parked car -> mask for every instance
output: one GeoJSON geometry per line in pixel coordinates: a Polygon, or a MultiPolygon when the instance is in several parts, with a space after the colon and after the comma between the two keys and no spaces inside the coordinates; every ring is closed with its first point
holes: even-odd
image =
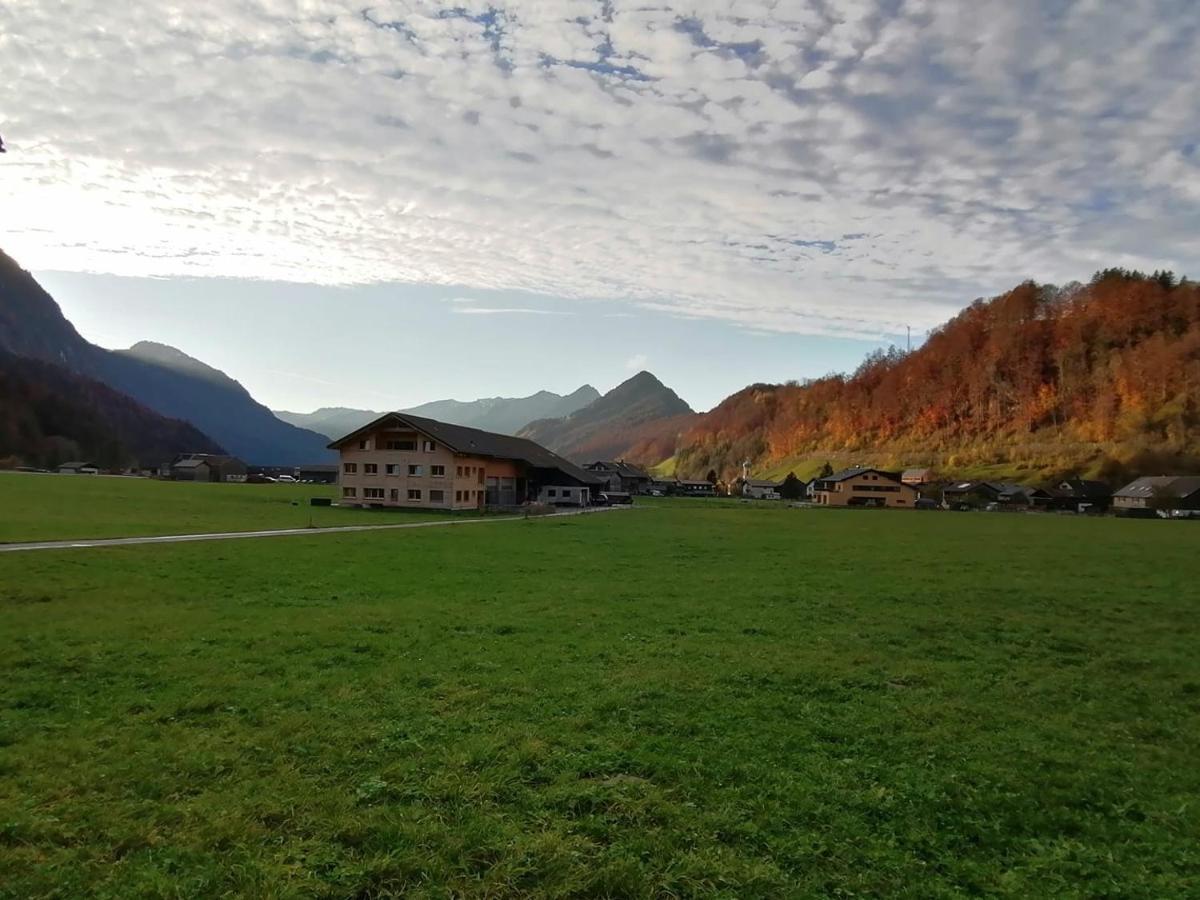
{"type": "Polygon", "coordinates": [[[281,483],[297,483],[297,479],[293,476],[284,474],[277,476],[274,480],[281,483]]]}

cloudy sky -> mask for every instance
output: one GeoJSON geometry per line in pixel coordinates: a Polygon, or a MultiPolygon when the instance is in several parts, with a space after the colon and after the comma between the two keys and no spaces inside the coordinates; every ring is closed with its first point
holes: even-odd
{"type": "Polygon", "coordinates": [[[203,4],[8,0],[0,6],[0,129],[11,151],[0,159],[0,246],[42,278],[86,336],[111,347],[145,337],[168,342],[224,368],[273,406],[383,405],[594,384],[604,390],[645,364],[700,408],[748,382],[810,376],[853,365],[865,350],[932,328],[966,303],[1030,277],[1063,283],[1112,264],[1200,273],[1200,6],[1192,0],[470,0],[455,6],[424,1],[210,0],[203,4]]]}

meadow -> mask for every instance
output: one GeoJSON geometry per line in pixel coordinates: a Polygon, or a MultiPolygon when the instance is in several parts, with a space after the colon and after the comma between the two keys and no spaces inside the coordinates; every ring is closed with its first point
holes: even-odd
{"type": "Polygon", "coordinates": [[[128,477],[78,476],[0,472],[0,542],[14,542],[298,528],[361,524],[390,524],[410,518],[428,519],[432,515],[444,517],[465,515],[417,510],[370,510],[334,507],[310,507],[311,497],[336,498],[336,486],[289,484],[217,484],[166,481],[128,477]]]}
{"type": "Polygon", "coordinates": [[[1200,894],[1200,662],[1195,558],[1200,532],[1192,523],[1006,515],[786,509],[693,500],[585,517],[518,521],[491,526],[0,555],[0,897],[162,896],[351,897],[832,897],[841,896],[1182,897],[1200,894]]]}

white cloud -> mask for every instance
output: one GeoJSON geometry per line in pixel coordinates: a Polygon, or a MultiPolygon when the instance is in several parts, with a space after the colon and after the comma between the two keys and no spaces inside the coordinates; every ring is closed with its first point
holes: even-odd
{"type": "Polygon", "coordinates": [[[454,314],[475,315],[532,315],[565,316],[574,315],[569,311],[534,308],[511,308],[467,307],[453,309],[454,314]]]}
{"type": "Polygon", "coordinates": [[[632,371],[640,371],[647,368],[648,358],[646,354],[636,354],[625,361],[625,368],[632,371]]]}
{"type": "MultiPolygon", "coordinates": [[[[867,336],[936,324],[955,306],[1028,277],[1065,280],[1109,263],[1200,271],[1200,84],[1192,72],[1200,41],[1193,0],[1023,0],[988,4],[871,0],[738,4],[735,15],[724,0],[611,0],[607,5],[571,0],[467,0],[454,8],[432,1],[214,0],[203,7],[75,0],[69,16],[45,0],[10,0],[0,7],[0,52],[8,84],[0,126],[11,151],[0,159],[0,244],[29,267],[158,276],[215,275],[322,283],[405,282],[526,291],[571,299],[623,299],[681,316],[726,320],[762,330],[867,336]]],[[[544,314],[549,310],[493,309],[462,302],[462,314],[544,314]]]]}

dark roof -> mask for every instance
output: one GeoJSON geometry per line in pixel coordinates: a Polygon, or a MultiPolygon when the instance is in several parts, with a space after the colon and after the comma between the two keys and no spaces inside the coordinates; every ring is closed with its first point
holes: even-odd
{"type": "Polygon", "coordinates": [[[1186,498],[1200,490],[1200,476],[1146,476],[1139,478],[1117,491],[1113,496],[1122,498],[1147,499],[1161,495],[1176,499],[1186,498]]]}
{"type": "Polygon", "coordinates": [[[95,464],[89,461],[69,461],[60,464],[58,468],[73,468],[96,467],[95,464]]]}
{"type": "Polygon", "coordinates": [[[330,449],[340,449],[341,445],[363,434],[368,433],[391,421],[406,425],[440,442],[454,452],[497,458],[519,460],[534,468],[555,469],[584,484],[602,484],[604,481],[529,439],[495,433],[465,426],[455,425],[405,413],[391,412],[328,444],[330,449]]]}
{"type": "Polygon", "coordinates": [[[828,476],[815,478],[816,482],[840,482],[857,476],[866,473],[876,473],[894,481],[899,481],[898,476],[894,473],[870,467],[857,466],[846,469],[828,476]]]}
{"type": "Polygon", "coordinates": [[[214,454],[192,454],[186,458],[179,460],[172,464],[172,467],[183,468],[194,468],[201,464],[216,466],[224,465],[230,463],[241,463],[241,460],[233,456],[214,454]]]}
{"type": "Polygon", "coordinates": [[[624,478],[637,479],[649,479],[650,475],[642,469],[623,460],[615,461],[597,461],[587,464],[583,467],[589,470],[614,472],[624,478]]]}
{"type": "Polygon", "coordinates": [[[712,483],[706,480],[686,479],[677,479],[675,483],[680,485],[697,487],[701,486],[708,487],[715,487],[712,483]]]}
{"type": "Polygon", "coordinates": [[[1099,499],[1108,499],[1112,494],[1111,488],[1104,482],[1095,480],[1075,479],[1064,479],[1052,493],[1058,496],[1099,499]]]}
{"type": "Polygon", "coordinates": [[[754,487],[774,489],[780,486],[781,483],[776,481],[755,479],[739,479],[740,483],[754,487]]]}

